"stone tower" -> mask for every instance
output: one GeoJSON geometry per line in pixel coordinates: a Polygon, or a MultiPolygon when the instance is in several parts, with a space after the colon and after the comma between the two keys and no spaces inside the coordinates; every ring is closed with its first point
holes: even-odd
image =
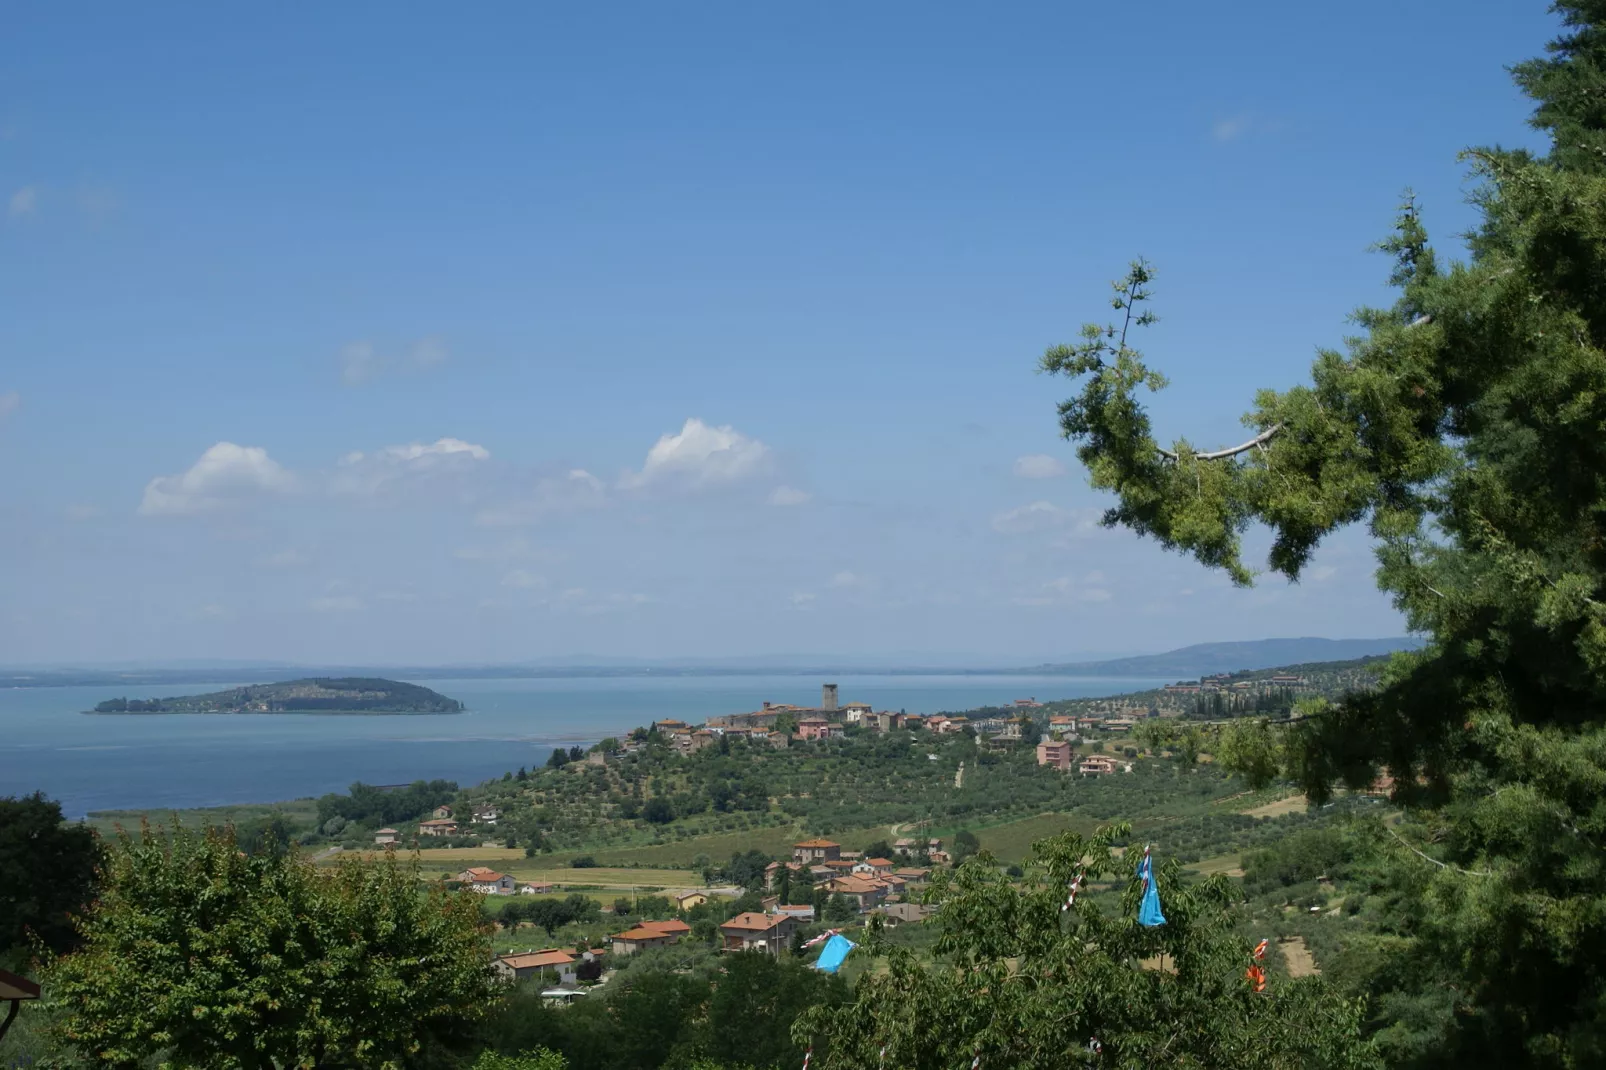
{"type": "Polygon", "coordinates": [[[822,709],[826,711],[836,711],[838,707],[838,685],[834,683],[827,683],[822,686],[822,709]]]}

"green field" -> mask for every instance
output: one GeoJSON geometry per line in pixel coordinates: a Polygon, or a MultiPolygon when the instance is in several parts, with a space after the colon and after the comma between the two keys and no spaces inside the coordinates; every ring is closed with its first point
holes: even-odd
{"type": "MultiPolygon", "coordinates": [[[[734,853],[742,853],[755,848],[767,854],[778,856],[790,855],[792,844],[812,836],[796,827],[783,826],[701,835],[670,843],[640,847],[583,849],[573,850],[576,855],[590,853],[601,864],[607,866],[688,867],[700,854],[717,863],[725,861],[734,853]]],[[[887,825],[851,830],[826,837],[851,849],[858,849],[876,840],[887,838],[887,825]]]]}
{"type": "MultiPolygon", "coordinates": [[[[457,873],[472,867],[484,867],[508,874],[521,881],[552,883],[564,887],[583,887],[625,891],[650,889],[675,892],[704,886],[700,872],[687,869],[609,867],[605,866],[576,868],[554,864],[551,858],[526,859],[521,851],[496,848],[463,848],[459,849],[428,849],[415,852],[421,868],[427,876],[438,873],[457,873]]],[[[372,852],[351,852],[370,858],[378,856],[372,852]]],[[[401,853],[400,858],[414,858],[414,853],[401,853]]]]}
{"type": "Polygon", "coordinates": [[[301,799],[284,802],[252,804],[175,811],[162,809],[92,811],[84,822],[104,837],[114,836],[119,827],[136,834],[143,820],[155,826],[170,825],[175,822],[186,828],[236,826],[257,822],[277,814],[281,815],[290,823],[303,826],[315,824],[317,819],[317,807],[314,799],[301,799]]]}

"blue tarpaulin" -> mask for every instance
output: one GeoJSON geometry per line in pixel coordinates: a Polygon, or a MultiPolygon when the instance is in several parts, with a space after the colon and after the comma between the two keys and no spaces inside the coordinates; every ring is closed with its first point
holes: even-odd
{"type": "Polygon", "coordinates": [[[840,934],[835,934],[828,940],[815,964],[815,968],[828,973],[835,973],[840,967],[850,951],[858,946],[840,934]]]}
{"type": "Polygon", "coordinates": [[[1153,870],[1152,861],[1147,847],[1138,869],[1138,875],[1143,882],[1143,889],[1138,918],[1140,924],[1147,927],[1154,927],[1166,924],[1166,920],[1162,912],[1153,870]]]}

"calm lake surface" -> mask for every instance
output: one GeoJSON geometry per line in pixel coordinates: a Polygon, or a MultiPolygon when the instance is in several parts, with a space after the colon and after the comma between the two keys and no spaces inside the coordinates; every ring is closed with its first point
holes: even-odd
{"type": "MultiPolygon", "coordinates": [[[[804,676],[713,676],[706,677],[419,681],[468,705],[467,714],[402,716],[198,715],[86,716],[81,712],[110,697],[153,697],[121,687],[0,689],[0,797],[40,790],[60,801],[69,817],[106,809],[210,806],[308,797],[346,788],[354,780],[386,785],[439,777],[470,784],[545,761],[554,745],[588,744],[658,718],[690,720],[757,709],[763,701],[818,704],[819,682],[804,676]]],[[[925,713],[963,710],[1032,696],[1041,701],[1122,693],[1163,685],[1159,679],[1028,676],[859,676],[839,676],[841,702],[871,702],[876,708],[925,713]]],[[[210,684],[160,688],[162,696],[217,691],[234,685],[210,684]]]]}

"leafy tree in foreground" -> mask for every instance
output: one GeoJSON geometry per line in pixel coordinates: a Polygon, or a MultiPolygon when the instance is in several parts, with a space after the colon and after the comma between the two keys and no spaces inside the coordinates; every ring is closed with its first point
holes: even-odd
{"type": "Polygon", "coordinates": [[[46,981],[63,1010],[62,1036],[90,1065],[127,1066],[157,1056],[168,1066],[255,1068],[331,1066],[394,1068],[415,1065],[430,1042],[449,1041],[489,1003],[494,990],[489,944],[475,895],[421,891],[416,873],[389,856],[379,863],[348,862],[321,871],[292,854],[243,855],[228,831],[174,829],[122,838],[110,853],[101,900],[81,924],[85,947],[55,964],[46,981]]]}
{"type": "Polygon", "coordinates": [[[1418,956],[1448,969],[1457,1009],[1426,1063],[1583,1068],[1606,1059],[1606,775],[1606,181],[1606,2],[1566,0],[1555,5],[1567,28],[1546,57],[1514,67],[1516,81],[1539,104],[1532,123],[1554,139],[1548,157],[1488,148],[1470,151],[1483,221],[1470,237],[1470,262],[1443,267],[1411,202],[1387,243],[1400,296],[1393,308],[1358,311],[1359,338],[1317,357],[1309,385],[1260,393],[1246,421],[1254,437],[1234,448],[1204,453],[1185,440],[1161,448],[1137,392],[1165,385],[1129,342],[1129,331],[1149,322],[1150,268],[1139,262],[1116,288],[1117,325],[1085,327],[1081,343],[1048,349],[1042,367],[1081,380],[1080,393],[1060,406],[1061,426],[1099,486],[1119,498],[1105,517],[1249,584],[1239,536],[1254,521],[1272,529],[1271,570],[1296,579],[1322,538],[1342,526],[1365,521],[1377,543],[1378,581],[1430,646],[1398,658],[1378,691],[1297,713],[1257,742],[1247,728],[1231,738],[1237,764],[1262,780],[1279,767],[1319,800],[1339,781],[1358,788],[1386,769],[1417,821],[1391,833],[1400,863],[1427,874],[1412,937],[1418,956]]]}
{"type": "Polygon", "coordinates": [[[76,941],[71,918],[85,907],[95,894],[101,849],[93,831],[86,827],[64,824],[60,804],[36,793],[27,797],[0,797],[0,955],[17,948],[27,948],[35,938],[49,951],[64,952],[76,941]]]}
{"type": "Polygon", "coordinates": [[[1084,894],[1068,912],[1061,909],[1072,877],[1084,867],[1087,880],[1132,874],[1132,863],[1115,858],[1110,846],[1130,828],[1107,825],[1088,839],[1070,832],[1035,845],[1032,868],[1043,880],[1024,887],[1004,876],[985,853],[934,883],[934,897],[942,900],[936,965],[923,963],[905,948],[891,949],[887,972],[862,977],[855,1002],[843,1010],[816,1009],[800,1018],[793,1031],[800,1043],[820,1039],[815,1063],[824,1070],[934,1070],[963,1066],[978,1054],[982,1066],[1030,1070],[1072,1067],[1246,1067],[1350,1070],[1379,1065],[1370,1045],[1359,1038],[1363,1005],[1336,997],[1318,978],[1274,982],[1257,995],[1245,977],[1251,946],[1231,933],[1231,885],[1220,876],[1184,890],[1174,861],[1158,874],[1168,924],[1151,929],[1137,925],[1138,881],[1130,879],[1117,917],[1106,914],[1084,894]]]}

